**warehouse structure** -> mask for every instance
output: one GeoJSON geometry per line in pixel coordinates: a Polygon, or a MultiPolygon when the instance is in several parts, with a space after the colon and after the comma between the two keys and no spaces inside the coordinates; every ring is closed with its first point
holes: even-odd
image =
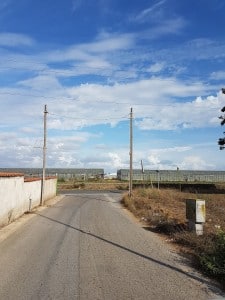
{"type": "MultiPolygon", "coordinates": [[[[139,169],[133,169],[133,180],[141,181],[141,180],[145,181],[154,182],[160,181],[161,182],[225,182],[225,171],[203,171],[177,170],[146,170],[143,172],[139,169]]],[[[117,171],[117,179],[124,181],[129,181],[129,174],[130,173],[128,169],[121,169],[117,171]]]]}
{"type": "MultiPolygon", "coordinates": [[[[53,175],[58,177],[58,179],[62,179],[62,178],[66,180],[73,179],[81,180],[85,180],[93,178],[104,178],[104,169],[86,168],[47,168],[46,171],[46,176],[53,176],[53,175]]],[[[42,169],[40,168],[3,168],[1,169],[0,170],[2,172],[13,172],[22,173],[27,177],[42,177],[42,169]]]]}

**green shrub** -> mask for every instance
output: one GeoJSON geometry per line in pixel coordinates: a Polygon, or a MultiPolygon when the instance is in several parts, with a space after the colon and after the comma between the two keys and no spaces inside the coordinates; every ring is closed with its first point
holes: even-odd
{"type": "Polygon", "coordinates": [[[203,268],[207,274],[212,275],[221,279],[225,282],[225,233],[224,231],[220,231],[213,237],[213,241],[212,245],[208,251],[204,252],[200,255],[200,263],[203,268]]]}
{"type": "Polygon", "coordinates": [[[58,182],[61,183],[65,183],[66,181],[64,177],[60,177],[59,179],[58,177],[58,182]]]}

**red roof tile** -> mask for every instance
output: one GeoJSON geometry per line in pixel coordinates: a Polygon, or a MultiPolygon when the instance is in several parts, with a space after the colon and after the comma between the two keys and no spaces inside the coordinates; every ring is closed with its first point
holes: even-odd
{"type": "MultiPolygon", "coordinates": [[[[42,178],[40,177],[28,177],[30,178],[26,178],[25,177],[24,182],[30,182],[42,180],[42,178]]],[[[44,179],[46,180],[53,179],[57,179],[57,177],[55,176],[49,176],[44,179]]]]}
{"type": "Polygon", "coordinates": [[[22,177],[25,175],[22,173],[12,173],[0,172],[0,177],[22,177]]]}

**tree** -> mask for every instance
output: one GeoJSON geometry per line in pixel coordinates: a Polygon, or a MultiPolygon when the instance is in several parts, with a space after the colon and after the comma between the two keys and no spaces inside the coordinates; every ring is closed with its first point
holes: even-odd
{"type": "MultiPolygon", "coordinates": [[[[225,146],[225,138],[219,138],[218,143],[219,147],[220,145],[220,150],[223,150],[225,148],[224,144],[225,146]]],[[[225,115],[222,115],[218,118],[221,119],[221,125],[223,126],[225,123],[225,115]]],[[[224,114],[225,110],[225,106],[221,109],[221,113],[222,111],[224,114]]],[[[223,94],[225,94],[225,88],[223,88],[221,89],[223,94]]],[[[224,133],[225,135],[225,132],[224,133]]]]}

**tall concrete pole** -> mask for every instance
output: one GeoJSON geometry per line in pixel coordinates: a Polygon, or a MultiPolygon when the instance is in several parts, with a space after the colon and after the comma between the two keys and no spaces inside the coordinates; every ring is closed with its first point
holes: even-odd
{"type": "Polygon", "coordinates": [[[44,108],[44,135],[43,152],[43,163],[42,178],[41,195],[41,201],[40,205],[42,206],[44,203],[44,198],[45,182],[45,176],[46,160],[46,152],[47,146],[46,148],[47,131],[47,105],[45,105],[44,108]]]}
{"type": "Polygon", "coordinates": [[[142,179],[143,187],[145,187],[144,182],[144,171],[143,160],[141,160],[141,167],[142,179]]]}
{"type": "Polygon", "coordinates": [[[130,164],[129,181],[129,197],[133,196],[132,195],[133,179],[133,110],[131,107],[130,114],[130,154],[129,152],[130,156],[130,164]]]}

